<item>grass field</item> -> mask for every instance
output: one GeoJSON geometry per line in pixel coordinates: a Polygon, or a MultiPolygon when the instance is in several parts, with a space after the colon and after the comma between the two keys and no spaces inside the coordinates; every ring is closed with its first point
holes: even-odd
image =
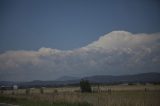
{"type": "MultiPolygon", "coordinates": [[[[13,104],[18,104],[21,106],[160,106],[160,86],[158,85],[134,85],[130,86],[126,85],[118,85],[114,86],[100,86],[101,92],[87,93],[81,93],[76,91],[79,91],[79,87],[72,87],[52,88],[42,88],[44,89],[44,93],[42,94],[40,93],[40,89],[34,88],[30,89],[30,93],[26,94],[24,89],[20,89],[16,91],[6,91],[2,94],[0,96],[0,102],[12,103],[13,104]],[[108,89],[111,89],[111,92],[108,92],[108,89]]],[[[94,90],[98,87],[94,86],[93,88],[94,90]]]]}

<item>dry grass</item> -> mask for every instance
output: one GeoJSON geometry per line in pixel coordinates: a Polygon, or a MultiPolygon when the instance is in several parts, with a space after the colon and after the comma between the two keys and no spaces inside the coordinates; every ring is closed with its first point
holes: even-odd
{"type": "MultiPolygon", "coordinates": [[[[121,85],[117,86],[101,86],[100,89],[106,92],[92,93],[86,93],[74,92],[75,90],[79,90],[79,88],[77,87],[72,87],[54,88],[44,88],[44,94],[40,94],[40,90],[38,89],[31,89],[31,91],[29,95],[27,95],[25,94],[25,90],[17,90],[14,95],[11,95],[11,91],[7,91],[4,95],[11,96],[17,98],[26,98],[34,100],[46,101],[51,102],[58,102],[77,103],[82,103],[86,102],[91,104],[94,106],[159,106],[160,104],[160,86],[147,85],[147,86],[138,85],[128,86],[121,85]],[[107,92],[108,88],[109,89],[113,90],[111,92],[107,92]],[[58,90],[58,92],[55,92],[55,90],[58,90]],[[147,89],[147,91],[144,90],[147,89]]],[[[97,86],[93,87],[96,88],[96,87],[97,86]]]]}

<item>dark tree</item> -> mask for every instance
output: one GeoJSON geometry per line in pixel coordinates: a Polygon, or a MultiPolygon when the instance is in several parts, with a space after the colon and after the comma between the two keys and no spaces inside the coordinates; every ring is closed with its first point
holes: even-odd
{"type": "Polygon", "coordinates": [[[82,94],[84,92],[92,92],[91,86],[88,80],[83,80],[83,78],[80,82],[80,86],[82,94]]]}

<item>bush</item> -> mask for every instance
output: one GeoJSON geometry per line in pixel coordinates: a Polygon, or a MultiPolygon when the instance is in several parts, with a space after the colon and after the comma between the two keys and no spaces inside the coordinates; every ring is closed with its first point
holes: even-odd
{"type": "Polygon", "coordinates": [[[30,88],[27,88],[25,92],[27,96],[29,93],[30,95],[30,88]]]}
{"type": "Polygon", "coordinates": [[[44,93],[44,89],[42,88],[40,88],[40,93],[43,94],[44,93]]]}
{"type": "Polygon", "coordinates": [[[5,92],[2,90],[0,90],[0,94],[3,94],[5,92]]]}
{"type": "Polygon", "coordinates": [[[80,86],[82,94],[84,92],[92,92],[90,84],[88,80],[83,80],[83,78],[80,82],[80,86]]]}
{"type": "Polygon", "coordinates": [[[58,90],[56,89],[54,89],[54,93],[58,93],[58,90]]]}

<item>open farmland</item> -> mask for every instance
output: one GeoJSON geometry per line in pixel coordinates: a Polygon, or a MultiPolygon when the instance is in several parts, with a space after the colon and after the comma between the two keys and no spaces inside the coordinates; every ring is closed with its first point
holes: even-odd
{"type": "Polygon", "coordinates": [[[79,87],[70,87],[50,88],[43,88],[43,94],[42,91],[41,93],[39,88],[30,88],[30,90],[28,94],[26,94],[26,90],[24,89],[20,89],[13,91],[11,90],[5,91],[1,94],[0,98],[0,102],[4,102],[22,105],[23,106],[32,106],[31,103],[35,106],[40,106],[44,104],[43,106],[159,106],[160,102],[160,86],[158,85],[115,85],[113,86],[99,86],[99,92],[98,90],[97,92],[98,86],[94,86],[91,88],[95,91],[92,93],[82,93],[78,92],[80,91],[79,87]],[[29,101],[26,103],[22,101],[24,101],[29,101]],[[110,89],[112,91],[107,91],[110,89]]]}

